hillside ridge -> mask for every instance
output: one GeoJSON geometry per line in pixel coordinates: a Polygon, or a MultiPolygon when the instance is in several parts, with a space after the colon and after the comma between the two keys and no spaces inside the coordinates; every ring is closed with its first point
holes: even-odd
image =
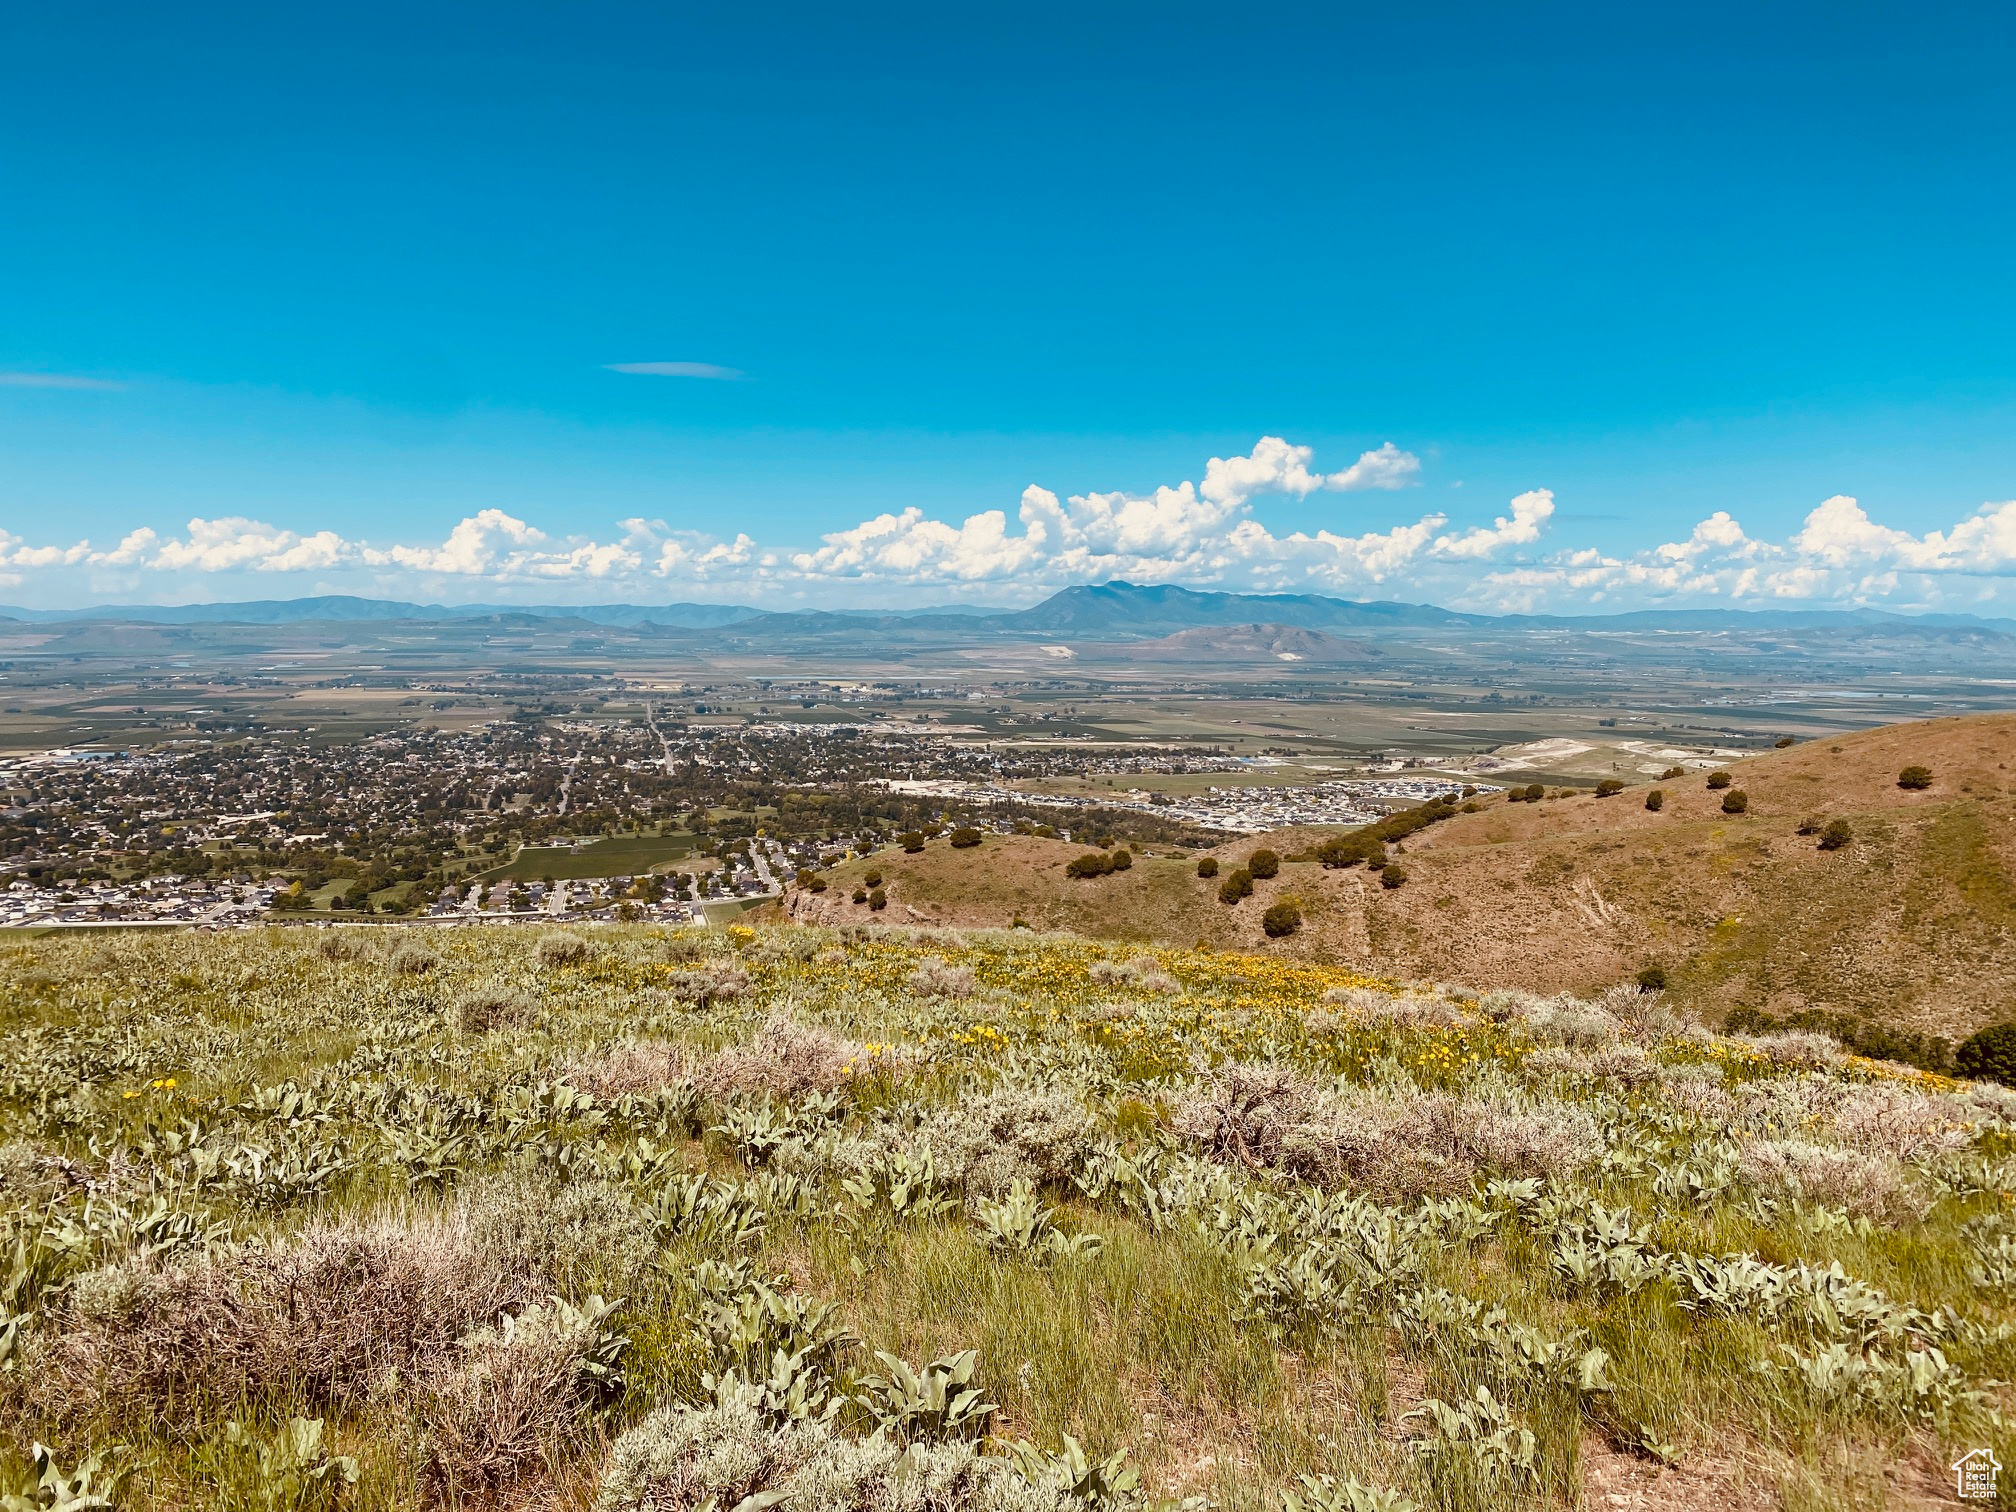
{"type": "MultiPolygon", "coordinates": [[[[984,866],[938,842],[916,857],[892,851],[838,868],[828,892],[787,896],[791,916],[828,923],[871,916],[848,899],[860,874],[873,867],[888,877],[889,920],[1002,927],[1015,922],[1103,937],[1253,950],[1413,978],[1544,991],[1590,990],[1659,966],[1681,1005],[1717,1017],[1743,1007],[1780,1015],[1811,1010],[1848,1014],[1899,1030],[1959,1037],[2016,1011],[2016,713],[1893,725],[1760,755],[1727,768],[1750,807],[1732,815],[1700,771],[1599,798],[1588,792],[1527,804],[1494,797],[1393,847],[1408,880],[1392,890],[1363,868],[1327,869],[1313,860],[1288,861],[1246,901],[1227,907],[1190,857],[1144,854],[1128,871],[1089,880],[1067,878],[1063,867],[1086,847],[1030,837],[989,838],[984,866]],[[1297,901],[1306,922],[1293,937],[1270,941],[1260,928],[1263,909],[1284,897],[1297,901]],[[1822,851],[1811,828],[1844,818],[1855,836],[1840,850],[1822,851]],[[1900,789],[1896,777],[1909,764],[1931,767],[1935,779],[1925,791],[1900,789]],[[1653,786],[1666,795],[1657,813],[1644,806],[1653,786]]],[[[1227,871],[1261,847],[1305,855],[1324,832],[1304,830],[1228,841],[1213,852],[1227,871]]]]}

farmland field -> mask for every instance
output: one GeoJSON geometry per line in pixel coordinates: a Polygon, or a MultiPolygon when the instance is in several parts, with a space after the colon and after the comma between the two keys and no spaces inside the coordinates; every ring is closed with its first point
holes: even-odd
{"type": "Polygon", "coordinates": [[[26,1506],[299,1507],[846,1508],[1116,1509],[1181,1504],[1308,1512],[1600,1505],[1832,1508],[1936,1502],[1947,1463],[1976,1446],[2016,1454],[2004,1417],[2016,1294],[2016,1094],[1853,1058],[1819,1035],[1716,1036],[1633,984],[1582,1000],[1379,981],[1326,965],[1016,933],[603,927],[570,933],[261,931],[28,941],[0,947],[1,1487],[26,1506]]]}
{"type": "Polygon", "coordinates": [[[694,836],[684,832],[662,835],[623,835],[600,838],[577,848],[562,846],[529,846],[521,848],[508,863],[479,874],[483,881],[556,879],[575,880],[641,874],[661,865],[687,857],[694,848],[694,836]]]}

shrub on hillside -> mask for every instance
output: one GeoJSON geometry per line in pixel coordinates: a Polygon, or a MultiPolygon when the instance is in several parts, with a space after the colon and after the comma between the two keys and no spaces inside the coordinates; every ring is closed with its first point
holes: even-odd
{"type": "Polygon", "coordinates": [[[922,959],[906,980],[906,985],[919,996],[961,998],[970,997],[977,988],[976,976],[970,967],[954,967],[937,956],[922,959]]]}
{"type": "Polygon", "coordinates": [[[1845,848],[1853,839],[1853,828],[1846,819],[1838,818],[1829,822],[1820,831],[1817,849],[1831,851],[1845,848]]]}
{"type": "Polygon", "coordinates": [[[711,1405],[662,1407],[617,1439],[602,1475],[592,1512],[654,1512],[674,1508],[764,1508],[783,1503],[802,1512],[921,1512],[925,1509],[957,1508],[967,1512],[1056,1512],[1093,1503],[1072,1494],[1066,1471],[1059,1470],[1032,1484],[1009,1455],[983,1455],[973,1442],[904,1445],[891,1437],[850,1438],[819,1417],[780,1421],[758,1414],[755,1388],[728,1389],[711,1405]]]}
{"type": "Polygon", "coordinates": [[[1302,926],[1303,918],[1300,908],[1293,901],[1283,900],[1270,905],[1263,914],[1263,930],[1269,938],[1284,938],[1293,934],[1302,926]]]}
{"type": "Polygon", "coordinates": [[[1246,868],[1255,879],[1266,880],[1279,876],[1280,859],[1277,853],[1270,849],[1262,848],[1256,850],[1248,857],[1246,868]]]}
{"type": "Polygon", "coordinates": [[[1404,868],[1396,863],[1389,863],[1380,871],[1381,887],[1388,890],[1399,889],[1408,879],[1408,874],[1404,868]]]}
{"type": "Polygon", "coordinates": [[[969,849],[979,846],[982,842],[982,833],[979,829],[969,826],[962,826],[952,831],[949,843],[954,849],[969,849]]]}
{"type": "Polygon", "coordinates": [[[909,854],[921,853],[925,848],[926,837],[920,831],[910,831],[900,835],[899,840],[905,852],[909,854]]]}
{"type": "Polygon", "coordinates": [[[1756,1037],[1751,1047],[1776,1066],[1790,1070],[1813,1071],[1830,1069],[1840,1064],[1843,1057],[1843,1047],[1833,1036],[1820,1029],[1784,1029],[1756,1037]]]}
{"type": "Polygon", "coordinates": [[[1686,770],[1682,767],[1675,766],[1668,768],[1661,772],[1659,780],[1664,781],[1670,781],[1686,776],[1686,770]]]}
{"type": "Polygon", "coordinates": [[[1854,1054],[1871,1059],[1895,1062],[1942,1074],[1953,1072],[1955,1057],[1950,1043],[1944,1037],[1923,1035],[1869,1023],[1847,1014],[1811,1009],[1779,1018],[1754,1007],[1742,1006],[1730,1011],[1724,1025],[1729,1034],[1770,1036],[1782,1030],[1800,1030],[1827,1035],[1854,1054]]]}
{"type": "Polygon", "coordinates": [[[1618,1040],[1623,1032],[1622,1021],[1604,1007],[1565,996],[1556,998],[1526,1000],[1521,1011],[1529,1032],[1536,1041],[1564,1046],[1573,1049],[1590,1049],[1618,1040]]]}
{"type": "Polygon", "coordinates": [[[508,1027],[525,1027],[536,1021],[540,1011],[539,999],[523,991],[500,984],[474,986],[465,990],[452,1000],[447,1011],[448,1020],[457,1028],[467,1033],[481,1033],[508,1027]]]}
{"type": "Polygon", "coordinates": [[[1238,868],[1226,876],[1218,890],[1218,896],[1221,903],[1236,904],[1253,893],[1253,880],[1250,873],[1244,868],[1238,868]]]}
{"type": "Polygon", "coordinates": [[[284,1242],[158,1267],[132,1258],[79,1281],[58,1326],[38,1335],[14,1380],[39,1414],[60,1422],[100,1413],[175,1428],[193,1427],[203,1414],[257,1407],[280,1411],[361,1407],[378,1382],[412,1375],[428,1362],[449,1353],[465,1332],[535,1299],[532,1273],[483,1248],[460,1220],[371,1221],[348,1219],[316,1224],[284,1242]]]}
{"type": "Polygon", "coordinates": [[[1663,790],[1655,788],[1648,791],[1645,797],[1644,806],[1649,812],[1660,812],[1663,808],[1665,797],[1663,790]]]}
{"type": "Polygon", "coordinates": [[[1527,786],[1525,790],[1525,802],[1539,802],[1546,796],[1544,784],[1535,783],[1527,786]]]}
{"type": "Polygon", "coordinates": [[[1745,1180],[1767,1193],[1843,1208],[1853,1215],[1875,1219],[1905,1217],[1917,1213],[1923,1206],[1896,1160],[1794,1139],[1753,1140],[1740,1147],[1736,1163],[1745,1180]]]}
{"type": "Polygon", "coordinates": [[[568,1083],[601,1099],[612,1100],[625,1094],[646,1094],[681,1084],[687,1081],[688,1057],[684,1047],[666,1041],[646,1040],[625,1043],[603,1052],[586,1055],[571,1062],[562,1074],[568,1083]]]}
{"type": "Polygon", "coordinates": [[[1377,836],[1368,831],[1359,831],[1348,835],[1333,837],[1319,845],[1315,852],[1316,859],[1327,869],[1344,869],[1369,862],[1376,856],[1383,862],[1385,853],[1383,845],[1377,836]]]}
{"type": "Polygon", "coordinates": [[[1453,795],[1445,795],[1416,807],[1401,811],[1341,836],[1335,836],[1293,859],[1314,859],[1331,868],[1349,867],[1366,862],[1383,865],[1385,843],[1402,840],[1433,824],[1446,820],[1458,812],[1453,795]]]}
{"type": "Polygon", "coordinates": [[[1456,1004],[1444,997],[1413,992],[1391,993],[1358,987],[1334,987],[1324,991],[1323,1002],[1341,1007],[1351,1021],[1373,1026],[1396,1025],[1409,1028],[1445,1027],[1460,1022],[1463,1016],[1456,1004]]]}
{"type": "Polygon", "coordinates": [[[1991,1081],[2016,1087],[2016,1023],[2002,1023],[1977,1031],[1961,1043],[1955,1054],[1955,1064],[1961,1075],[1970,1079],[1991,1081]]]}
{"type": "Polygon", "coordinates": [[[1523,1105],[1500,1099],[1413,1092],[1398,1094],[1343,1088],[1306,1094],[1306,1102],[1278,1133],[1278,1162],[1285,1169],[1324,1188],[1355,1187],[1387,1199],[1453,1195],[1469,1188],[1481,1170],[1508,1176],[1561,1176],[1585,1166],[1602,1154],[1603,1140],[1595,1120],[1584,1109],[1563,1103],[1523,1105]]]}
{"type": "Polygon", "coordinates": [[[1664,991],[1668,985],[1668,974],[1662,964],[1653,963],[1637,972],[1636,981],[1639,987],[1649,992],[1664,991]]]}
{"type": "Polygon", "coordinates": [[[675,998],[704,1007],[714,1002],[732,1000],[748,990],[751,980],[748,970],[740,961],[732,959],[705,961],[672,972],[667,980],[667,989],[675,998]]]}
{"type": "Polygon", "coordinates": [[[1745,790],[1732,788],[1724,794],[1720,810],[1726,814],[1739,815],[1747,812],[1749,801],[1745,790]]]}
{"type": "Polygon", "coordinates": [[[1909,765],[1901,771],[1897,780],[1898,788],[1915,791],[1928,789],[1933,783],[1933,775],[1930,769],[1921,765],[1909,765]]]}
{"type": "MultiPolygon", "coordinates": [[[[1088,879],[1102,877],[1124,868],[1116,862],[1117,856],[1126,852],[1087,851],[1066,864],[1066,876],[1075,879],[1088,879]]],[[[1128,854],[1127,866],[1131,866],[1131,854],[1128,854]]]]}
{"type": "Polygon", "coordinates": [[[1600,798],[1614,796],[1622,792],[1626,784],[1620,779],[1611,778],[1599,781],[1595,789],[1595,796],[1600,798]]]}
{"type": "Polygon", "coordinates": [[[365,958],[370,952],[368,943],[360,938],[353,932],[342,931],[321,932],[316,947],[317,954],[329,961],[353,961],[365,958]]]}
{"type": "Polygon", "coordinates": [[[1732,784],[1733,778],[1728,771],[1715,771],[1709,775],[1706,781],[1706,787],[1710,790],[1717,791],[1729,788],[1732,784]]]}
{"type": "Polygon", "coordinates": [[[401,942],[390,954],[387,963],[391,970],[401,975],[421,975],[431,971],[439,964],[439,956],[423,942],[407,940],[401,942]]]}
{"type": "Polygon", "coordinates": [[[1219,871],[1219,862],[1217,858],[1212,856],[1204,856],[1197,861],[1196,874],[1199,878],[1206,879],[1216,877],[1219,871]]]}
{"type": "Polygon", "coordinates": [[[557,1290],[572,1297],[591,1291],[635,1287],[657,1249],[648,1206],[638,1206],[624,1184],[595,1176],[567,1181],[528,1167],[508,1167],[464,1178],[454,1193],[473,1242],[486,1252],[510,1256],[536,1280],[542,1293],[557,1290]]]}
{"type": "Polygon", "coordinates": [[[541,965],[555,967],[579,965],[587,961],[591,953],[591,947],[587,941],[577,936],[565,933],[554,933],[541,937],[536,954],[541,965]]]}
{"type": "Polygon", "coordinates": [[[578,1308],[556,1297],[503,1318],[462,1338],[455,1353],[430,1362],[423,1373],[418,1414],[428,1451],[421,1475],[434,1503],[440,1505],[486,1504],[524,1480],[542,1478],[561,1443],[588,1427],[587,1413],[600,1395],[596,1355],[622,1348],[607,1319],[616,1310],[597,1295],[578,1308]]]}
{"type": "Polygon", "coordinates": [[[1209,1158],[1251,1165],[1274,1165],[1280,1160],[1283,1140],[1289,1128],[1308,1115],[1315,1095],[1312,1085],[1291,1067],[1269,1062],[1228,1062],[1220,1066],[1198,1091],[1180,1100],[1171,1121],[1175,1133],[1198,1146],[1209,1158]]]}
{"type": "Polygon", "coordinates": [[[769,1019],[751,1042],[724,1048],[694,1071],[692,1080],[701,1091],[720,1098],[733,1093],[765,1093],[779,1097],[797,1097],[809,1092],[836,1090],[847,1082],[850,1066],[862,1055],[861,1046],[824,1029],[801,1025],[782,1015],[769,1019]]]}
{"type": "Polygon", "coordinates": [[[1774,748],[1779,749],[1783,749],[1790,748],[1795,742],[1794,737],[1787,735],[1778,738],[1774,743],[1774,748]]]}
{"type": "Polygon", "coordinates": [[[867,904],[871,911],[881,911],[886,908],[888,901],[886,891],[880,886],[870,891],[867,898],[867,904]]]}
{"type": "Polygon", "coordinates": [[[1121,963],[1097,960],[1088,969],[1088,976],[1093,982],[1131,986],[1144,991],[1168,994],[1181,993],[1181,985],[1166,972],[1154,957],[1142,955],[1121,963]]]}
{"type": "Polygon", "coordinates": [[[1117,872],[1131,869],[1134,858],[1130,849],[1126,847],[1120,847],[1111,852],[1110,861],[1111,870],[1117,872]]]}
{"type": "Polygon", "coordinates": [[[921,1137],[930,1147],[939,1176],[972,1192],[994,1197],[1007,1193],[1018,1179],[1039,1186],[1066,1182],[1079,1170],[1092,1147],[1095,1126],[1078,1095],[1065,1088],[1006,1085],[979,1097],[968,1094],[954,1104],[931,1108],[921,1137]]]}

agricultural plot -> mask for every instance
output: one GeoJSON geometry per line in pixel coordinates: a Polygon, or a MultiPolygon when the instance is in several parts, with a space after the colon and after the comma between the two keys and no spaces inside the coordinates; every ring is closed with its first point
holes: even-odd
{"type": "Polygon", "coordinates": [[[489,881],[554,879],[579,880],[648,873],[655,867],[687,857],[694,848],[695,836],[683,831],[665,835],[620,835],[601,838],[580,846],[526,846],[517,851],[508,863],[480,874],[478,880],[489,881]]]}
{"type": "Polygon", "coordinates": [[[0,1015],[0,1491],[12,1506],[747,1508],[1226,1509],[1345,1512],[1568,1506],[1646,1491],[1651,1505],[1834,1508],[1936,1497],[1944,1466],[1976,1447],[2016,1455],[2003,1415],[2016,1291],[2016,1095],[1850,1058],[1824,1037],[1718,1038],[1632,987],[1590,1001],[1399,986],[1319,965],[1019,934],[609,928],[572,934],[469,930],[388,938],[296,931],[39,941],[5,948],[0,1015]]]}

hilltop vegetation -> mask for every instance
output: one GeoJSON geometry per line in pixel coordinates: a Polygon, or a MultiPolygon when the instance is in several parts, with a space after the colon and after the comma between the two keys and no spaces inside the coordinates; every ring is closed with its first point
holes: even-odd
{"type": "Polygon", "coordinates": [[[32,1506],[223,1507],[551,1506],[584,1510],[953,1508],[1120,1512],[1205,1496],[1214,1507],[1290,1512],[1567,1506],[1645,1491],[1667,1506],[1911,1505],[1962,1449],[2016,1454],[1996,1382],[2016,1372],[2015,1095],[1849,1058],[1815,1035],[1719,1039],[1634,985],[1583,1000],[1412,988],[1313,963],[1013,934],[783,928],[677,934],[611,927],[579,934],[286,931],[34,942],[8,950],[0,988],[0,1205],[8,1263],[0,1345],[0,1490],[32,1506]]]}
{"type": "MultiPolygon", "coordinates": [[[[1795,746],[1732,764],[1723,788],[1699,771],[1635,782],[1610,795],[1546,787],[1540,802],[1491,800],[1387,846],[1406,874],[1405,886],[1386,887],[1362,866],[1327,869],[1312,858],[1332,831],[1289,831],[1221,845],[1214,853],[1228,871],[1263,846],[1288,858],[1276,878],[1258,881],[1249,899],[1228,907],[1187,858],[1137,854],[1126,874],[1074,883],[1062,868],[1084,848],[1026,838],[995,842],[984,866],[933,852],[884,865],[893,918],[1001,928],[1015,921],[1109,938],[1237,948],[1409,977],[1538,990],[1591,990],[1657,965],[1680,1004],[1715,1018],[1744,1008],[1782,1018],[1820,1011],[1920,1035],[1958,1039],[2016,1010],[2016,715],[2000,715],[1893,726],[1795,746]],[[1269,940],[1263,911],[1285,897],[1296,902],[1305,924],[1292,936],[1269,940]],[[1929,769],[1929,787],[1900,787],[1898,778],[1911,765],[1929,769]]],[[[821,902],[793,899],[797,915],[837,923],[850,917],[838,887],[821,902]]]]}

